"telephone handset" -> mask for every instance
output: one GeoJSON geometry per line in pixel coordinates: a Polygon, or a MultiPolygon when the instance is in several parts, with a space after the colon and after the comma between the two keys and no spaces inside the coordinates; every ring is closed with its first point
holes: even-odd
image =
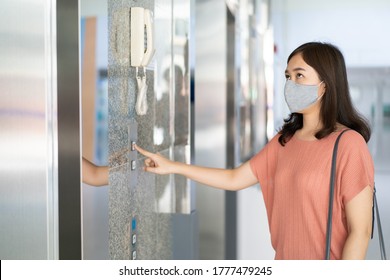
{"type": "Polygon", "coordinates": [[[139,7],[132,7],[130,14],[130,45],[131,43],[130,50],[131,54],[130,56],[131,66],[136,67],[146,67],[149,63],[155,51],[154,48],[153,36],[152,21],[152,15],[150,10],[139,7]]]}
{"type": "Polygon", "coordinates": [[[152,21],[152,13],[150,10],[139,7],[132,7],[130,11],[130,60],[131,66],[136,67],[136,76],[138,88],[138,94],[136,104],[136,113],[139,115],[145,115],[148,109],[147,102],[147,95],[146,72],[145,68],[149,63],[155,51],[154,49],[152,21]],[[139,68],[142,68],[143,73],[139,73],[139,68]]]}
{"type": "Polygon", "coordinates": [[[114,14],[112,34],[114,42],[113,51],[114,55],[119,63],[127,67],[130,59],[130,66],[136,67],[136,76],[138,88],[138,94],[136,104],[136,113],[139,115],[145,115],[147,111],[147,100],[146,95],[147,91],[146,76],[146,72],[145,67],[150,63],[155,51],[154,47],[152,13],[150,10],[140,7],[131,7],[130,10],[121,11],[114,14]]]}

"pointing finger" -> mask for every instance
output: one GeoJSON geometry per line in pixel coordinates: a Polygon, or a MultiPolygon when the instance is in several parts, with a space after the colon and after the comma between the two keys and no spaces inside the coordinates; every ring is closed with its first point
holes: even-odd
{"type": "Polygon", "coordinates": [[[153,157],[153,153],[151,153],[141,148],[137,145],[135,144],[134,146],[136,150],[142,154],[143,155],[147,157],[153,157]]]}

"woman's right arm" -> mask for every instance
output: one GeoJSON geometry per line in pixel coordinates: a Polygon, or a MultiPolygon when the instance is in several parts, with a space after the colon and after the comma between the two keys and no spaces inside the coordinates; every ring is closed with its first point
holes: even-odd
{"type": "Polygon", "coordinates": [[[137,146],[136,149],[142,154],[148,158],[145,161],[145,171],[157,174],[179,174],[205,185],[221,189],[235,191],[240,190],[253,185],[257,183],[257,179],[252,172],[249,161],[234,169],[226,169],[212,168],[190,165],[184,163],[171,161],[158,154],[151,153],[137,146]]]}

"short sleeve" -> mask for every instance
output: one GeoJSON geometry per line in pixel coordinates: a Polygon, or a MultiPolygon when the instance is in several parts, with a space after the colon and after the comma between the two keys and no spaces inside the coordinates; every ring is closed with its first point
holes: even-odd
{"type": "Polygon", "coordinates": [[[263,149],[250,160],[250,165],[253,173],[259,182],[263,192],[266,193],[266,186],[268,186],[270,182],[274,177],[277,161],[277,151],[280,145],[278,141],[279,134],[278,134],[267,143],[263,149]]]}
{"type": "Polygon", "coordinates": [[[338,177],[340,184],[340,195],[344,205],[347,203],[363,190],[363,189],[369,185],[373,188],[374,184],[374,164],[367,145],[363,137],[357,131],[347,131],[340,140],[339,149],[339,160],[338,177]]]}

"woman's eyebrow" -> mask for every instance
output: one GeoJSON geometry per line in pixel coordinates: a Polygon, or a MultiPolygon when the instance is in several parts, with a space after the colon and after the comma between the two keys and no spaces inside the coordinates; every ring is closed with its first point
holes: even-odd
{"type": "MultiPolygon", "coordinates": [[[[293,69],[292,68],[292,72],[301,71],[305,71],[307,70],[301,67],[297,67],[293,69]]],[[[285,72],[286,73],[290,72],[286,69],[285,72]]]]}

